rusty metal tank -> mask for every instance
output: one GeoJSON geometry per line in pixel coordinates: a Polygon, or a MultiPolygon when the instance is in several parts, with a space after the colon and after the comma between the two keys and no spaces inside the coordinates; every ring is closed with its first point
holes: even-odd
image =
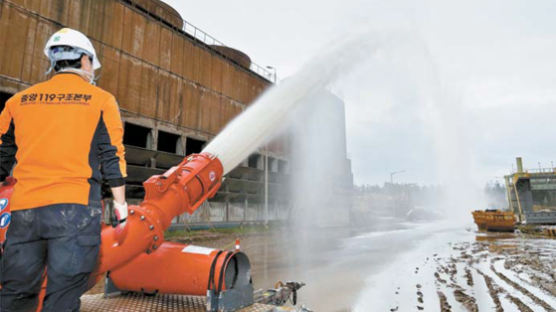
{"type": "Polygon", "coordinates": [[[156,16],[160,17],[163,21],[170,24],[178,29],[182,29],[183,24],[183,20],[181,16],[177,11],[167,4],[159,0],[131,0],[132,3],[139,8],[141,8],[156,16]]]}
{"type": "Polygon", "coordinates": [[[477,210],[472,212],[473,217],[474,221],[477,225],[480,231],[514,232],[516,222],[516,218],[514,213],[510,211],[492,210],[487,210],[483,211],[477,210]]]}
{"type": "Polygon", "coordinates": [[[115,0],[92,1],[88,0],[5,0],[0,2],[0,43],[10,49],[0,49],[0,92],[12,94],[47,78],[44,73],[50,65],[43,53],[43,47],[50,35],[62,27],[70,27],[85,33],[94,44],[102,64],[98,85],[116,96],[124,116],[136,116],[164,122],[176,128],[194,132],[196,136],[207,140],[220,131],[226,123],[243,110],[269,86],[270,82],[248,69],[248,57],[237,52],[218,50],[195,39],[181,31],[181,17],[175,10],[158,0],[135,0],[131,1],[115,0]]]}
{"type": "Polygon", "coordinates": [[[211,45],[211,48],[218,51],[230,59],[236,62],[242,66],[246,68],[250,68],[251,64],[251,60],[249,56],[241,51],[229,47],[216,45],[211,45]]]}

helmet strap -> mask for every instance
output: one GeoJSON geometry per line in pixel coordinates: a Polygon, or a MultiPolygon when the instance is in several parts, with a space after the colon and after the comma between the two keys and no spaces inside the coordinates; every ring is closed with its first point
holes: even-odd
{"type": "Polygon", "coordinates": [[[51,73],[55,66],[56,65],[56,61],[52,59],[50,59],[50,65],[48,69],[45,73],[45,77],[46,76],[51,73]]]}

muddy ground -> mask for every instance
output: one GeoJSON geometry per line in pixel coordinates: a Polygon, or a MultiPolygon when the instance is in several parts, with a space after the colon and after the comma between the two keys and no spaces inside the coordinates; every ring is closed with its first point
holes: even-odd
{"type": "MultiPolygon", "coordinates": [[[[469,311],[556,311],[556,245],[554,240],[523,236],[511,234],[483,233],[477,234],[475,242],[461,242],[452,244],[453,253],[448,257],[434,256],[429,260],[433,262],[436,269],[434,273],[434,282],[440,304],[440,311],[459,311],[463,309],[469,311]],[[488,291],[488,297],[484,296],[484,291],[488,291]]],[[[421,301],[422,294],[416,291],[417,301],[421,301]]]]}
{"type": "MultiPolygon", "coordinates": [[[[301,244],[302,239],[292,240],[283,229],[245,233],[217,233],[210,231],[198,233],[193,237],[187,235],[174,237],[170,240],[216,248],[232,249],[236,238],[240,239],[242,249],[250,257],[255,288],[270,288],[279,280],[296,280],[306,282],[308,286],[300,291],[300,301],[316,311],[518,311],[556,311],[556,240],[540,238],[517,234],[477,233],[469,228],[454,236],[454,231],[424,230],[403,228],[393,231],[373,232],[362,235],[358,232],[338,230],[321,232],[307,244],[301,244]],[[416,249],[424,240],[431,243],[418,252],[405,252],[404,249],[416,249]]],[[[102,293],[101,282],[88,293],[102,293]]]]}
{"type": "MultiPolygon", "coordinates": [[[[384,311],[400,311],[518,311],[523,312],[536,311],[556,311],[556,240],[513,234],[489,233],[476,233],[468,229],[468,234],[460,234],[458,239],[449,238],[445,241],[439,240],[429,246],[423,247],[421,251],[412,253],[402,261],[394,264],[389,268],[390,272],[373,280],[377,283],[370,285],[355,307],[354,311],[366,311],[371,302],[377,303],[384,311]],[[376,285],[387,286],[387,290],[379,290],[376,285]]],[[[448,233],[440,233],[442,237],[448,233]]]]}

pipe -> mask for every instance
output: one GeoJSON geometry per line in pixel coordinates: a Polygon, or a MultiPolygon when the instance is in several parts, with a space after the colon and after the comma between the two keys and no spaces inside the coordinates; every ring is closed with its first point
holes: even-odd
{"type": "Polygon", "coordinates": [[[223,169],[219,160],[207,153],[189,155],[178,165],[171,168],[163,174],[150,177],[143,185],[146,193],[144,201],[138,206],[130,206],[126,234],[125,238],[120,237],[113,227],[105,227],[102,231],[102,236],[99,260],[99,266],[95,273],[99,275],[119,267],[144,252],[149,254],[158,249],[164,239],[164,232],[171,224],[173,218],[186,212],[192,214],[206,199],[213,197],[220,186],[223,169]]]}
{"type": "Polygon", "coordinates": [[[522,158],[520,157],[516,157],[517,173],[523,173],[523,169],[522,158]]]}
{"type": "Polygon", "coordinates": [[[229,288],[242,287],[250,284],[250,264],[246,255],[241,252],[223,251],[209,248],[170,242],[163,242],[157,252],[149,255],[144,253],[117,269],[110,272],[109,276],[115,286],[120,290],[153,293],[164,293],[198,295],[206,295],[207,289],[222,290],[229,288]]]}

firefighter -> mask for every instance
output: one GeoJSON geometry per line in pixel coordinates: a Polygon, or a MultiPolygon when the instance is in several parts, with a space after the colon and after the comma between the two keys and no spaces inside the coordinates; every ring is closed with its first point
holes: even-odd
{"type": "Polygon", "coordinates": [[[84,34],[72,29],[64,28],[52,35],[43,49],[50,61],[50,71],[54,72],[52,78],[18,93],[9,99],[0,115],[0,181],[5,179],[13,169],[13,176],[17,181],[10,203],[12,216],[0,265],[0,312],[34,311],[37,307],[43,272],[47,271],[47,285],[42,311],[79,311],[81,295],[86,291],[90,274],[96,267],[100,243],[101,215],[101,185],[104,179],[110,187],[114,198],[113,203],[115,213],[118,220],[117,231],[125,230],[127,214],[125,191],[126,164],[124,159],[123,130],[119,109],[114,96],[94,85],[94,71],[101,67],[92,43],[84,34]]]}

